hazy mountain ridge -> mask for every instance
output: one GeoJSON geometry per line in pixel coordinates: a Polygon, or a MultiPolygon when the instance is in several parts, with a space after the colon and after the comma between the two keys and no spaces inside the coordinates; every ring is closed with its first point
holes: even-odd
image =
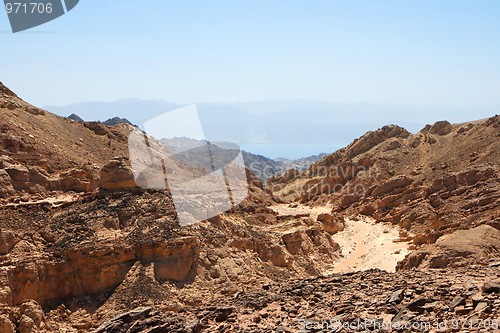
{"type": "MultiPolygon", "coordinates": [[[[258,178],[264,182],[271,177],[282,174],[288,170],[293,169],[302,171],[309,167],[312,163],[316,162],[327,154],[322,154],[303,158],[296,160],[280,159],[282,160],[275,160],[264,156],[241,150],[241,151],[246,168],[255,174],[258,178]]],[[[229,153],[225,146],[217,143],[213,143],[206,141],[195,140],[184,137],[185,138],[162,139],[160,141],[166,144],[174,154],[181,152],[190,150],[206,144],[207,154],[193,154],[189,155],[186,152],[176,155],[182,160],[192,165],[201,165],[205,166],[209,165],[215,161],[226,160],[225,156],[229,153]],[[197,159],[207,159],[211,156],[211,161],[207,160],[200,161],[197,159]]],[[[234,145],[235,150],[240,148],[234,145]]]]}
{"type": "MultiPolygon", "coordinates": [[[[196,104],[206,139],[213,142],[233,142],[243,147],[248,146],[246,150],[263,156],[278,157],[285,143],[292,147],[284,157],[295,159],[338,149],[347,145],[354,139],[373,129],[378,128],[390,123],[399,125],[414,133],[421,129],[426,123],[431,123],[443,119],[457,123],[469,120],[467,110],[442,107],[414,107],[399,105],[360,103],[332,103],[310,100],[267,101],[240,103],[200,103],[196,104]]],[[[184,105],[155,100],[125,99],[113,102],[89,102],[75,104],[63,107],[47,106],[46,109],[62,116],[74,113],[86,120],[104,120],[117,116],[128,119],[131,123],[141,126],[145,121],[172,110],[182,107],[184,105]]],[[[491,115],[492,111],[483,111],[484,119],[491,115]]]]}

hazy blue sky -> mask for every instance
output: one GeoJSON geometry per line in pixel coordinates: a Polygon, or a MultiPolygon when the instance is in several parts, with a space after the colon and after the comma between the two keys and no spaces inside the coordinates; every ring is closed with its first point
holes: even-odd
{"type": "Polygon", "coordinates": [[[77,7],[59,19],[24,33],[11,34],[5,11],[0,11],[0,79],[24,98],[37,105],[62,105],[83,101],[108,101],[126,97],[153,98],[179,103],[196,102],[227,102],[277,99],[310,99],[341,103],[359,102],[401,104],[412,106],[442,106],[492,110],[500,104],[500,1],[496,0],[427,0],[423,1],[383,0],[251,0],[175,0],[81,0],[77,7]]]}

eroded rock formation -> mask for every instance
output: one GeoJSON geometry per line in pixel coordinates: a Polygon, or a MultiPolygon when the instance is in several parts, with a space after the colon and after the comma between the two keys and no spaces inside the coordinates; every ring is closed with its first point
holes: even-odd
{"type": "MultiPolygon", "coordinates": [[[[234,332],[298,332],[304,324],[334,318],[346,322],[366,319],[397,323],[458,319],[491,319],[499,316],[498,232],[499,116],[478,122],[458,125],[439,122],[413,135],[399,126],[387,126],[365,135],[346,148],[324,158],[305,172],[291,171],[271,180],[267,189],[253,173],[247,172],[249,195],[242,203],[227,212],[188,227],[180,227],[173,201],[168,190],[145,190],[136,186],[128,155],[128,137],[133,128],[125,123],[109,126],[59,117],[28,104],[0,83],[0,332],[234,332]],[[401,240],[411,240],[418,249],[400,263],[400,271],[393,275],[379,270],[327,276],[341,255],[340,246],[330,237],[346,228],[345,220],[360,214],[371,217],[378,222],[389,222],[401,228],[401,240]],[[307,212],[290,213],[298,204],[287,205],[288,212],[276,211],[277,202],[299,201],[311,205],[330,204],[334,211],[313,215],[307,212]]],[[[172,164],[176,172],[182,171],[183,165],[172,164]]],[[[352,330],[373,330],[365,325],[352,330]]]]}

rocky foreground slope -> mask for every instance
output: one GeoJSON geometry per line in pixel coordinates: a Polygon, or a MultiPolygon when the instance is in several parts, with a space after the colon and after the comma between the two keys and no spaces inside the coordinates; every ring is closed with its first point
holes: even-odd
{"type": "MultiPolygon", "coordinates": [[[[325,158],[304,173],[290,172],[271,181],[273,193],[265,188],[255,175],[247,173],[250,189],[247,199],[229,212],[194,225],[181,228],[169,191],[145,190],[136,187],[128,155],[127,139],[133,128],[127,124],[108,126],[62,118],[29,105],[0,83],[0,332],[279,332],[320,331],[326,321],[360,326],[346,327],[344,331],[375,331],[383,321],[386,331],[419,331],[394,324],[446,322],[448,331],[495,331],[499,314],[498,177],[498,117],[472,124],[454,125],[440,123],[413,135],[398,127],[387,127],[362,137],[347,148],[325,158]],[[356,273],[329,275],[341,256],[341,248],[330,236],[343,230],[345,217],[358,218],[359,214],[370,217],[380,223],[389,222],[402,228],[401,240],[413,239],[416,249],[400,265],[397,274],[374,270],[356,273]],[[332,204],[334,212],[319,214],[280,214],[272,209],[278,202],[299,201],[312,205],[332,204]],[[353,195],[348,192],[361,183],[368,190],[353,195]],[[345,170],[335,176],[331,170],[345,170]],[[328,184],[341,185],[333,190],[328,184]]],[[[182,170],[179,165],[172,165],[179,174],[182,170]]],[[[286,209],[295,210],[294,202],[286,209]]]]}
{"type": "Polygon", "coordinates": [[[499,279],[498,262],[488,267],[474,267],[470,269],[438,270],[432,272],[412,271],[393,273],[376,270],[295,281],[284,284],[271,284],[258,291],[238,293],[215,305],[188,307],[177,312],[162,312],[159,308],[141,307],[116,317],[101,326],[96,332],[211,332],[499,332],[500,301],[498,297],[500,284],[491,282],[499,279]]]}

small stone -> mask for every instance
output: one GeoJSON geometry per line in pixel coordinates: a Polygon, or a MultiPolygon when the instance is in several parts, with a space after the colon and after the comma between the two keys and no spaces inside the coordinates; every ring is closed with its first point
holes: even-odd
{"type": "Polygon", "coordinates": [[[435,310],[437,308],[438,302],[430,302],[432,303],[428,303],[422,306],[421,308],[426,311],[431,312],[435,310]]]}
{"type": "Polygon", "coordinates": [[[408,309],[409,309],[413,312],[423,312],[424,310],[422,307],[428,303],[431,303],[435,301],[430,299],[424,298],[420,298],[409,304],[408,305],[408,309]]]}
{"type": "Polygon", "coordinates": [[[492,293],[500,293],[500,284],[491,282],[488,282],[483,285],[482,290],[485,293],[491,294],[492,293]]]}
{"type": "Polygon", "coordinates": [[[409,289],[405,291],[404,296],[407,297],[412,297],[414,293],[414,290],[410,289],[409,289]]]}
{"type": "Polygon", "coordinates": [[[479,302],[481,303],[478,303],[476,307],[475,306],[474,311],[479,312],[484,312],[489,310],[489,308],[488,303],[484,302],[479,302]]]}
{"type": "Polygon", "coordinates": [[[470,313],[473,309],[469,307],[466,307],[462,305],[461,306],[457,306],[455,309],[455,313],[460,315],[464,315],[470,313]]]}
{"type": "Polygon", "coordinates": [[[388,302],[389,303],[394,303],[398,304],[402,302],[404,298],[404,289],[400,289],[396,291],[395,291],[390,298],[388,302]]]}
{"type": "Polygon", "coordinates": [[[481,292],[479,292],[477,293],[471,297],[472,303],[473,303],[473,307],[476,307],[480,302],[484,300],[483,296],[481,292]]]}
{"type": "Polygon", "coordinates": [[[461,296],[456,296],[450,304],[450,309],[454,309],[460,305],[465,305],[466,298],[465,300],[465,298],[461,296]]]}

